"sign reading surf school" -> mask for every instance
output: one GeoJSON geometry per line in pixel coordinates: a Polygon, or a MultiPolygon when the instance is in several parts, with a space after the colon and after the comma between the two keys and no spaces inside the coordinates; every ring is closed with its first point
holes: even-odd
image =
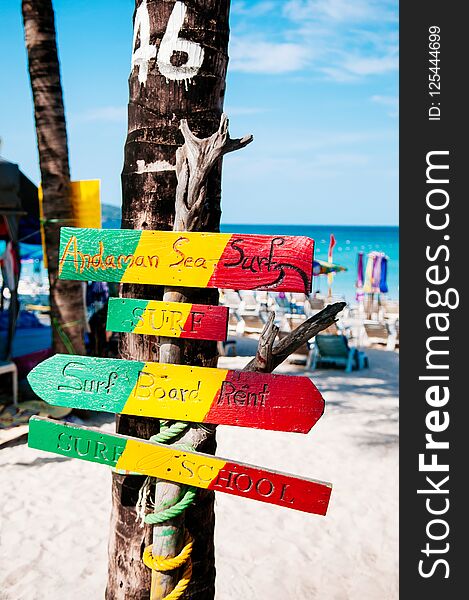
{"type": "Polygon", "coordinates": [[[186,339],[225,340],[227,335],[229,311],[227,307],[147,300],[142,300],[123,298],[110,298],[108,303],[107,322],[106,327],[108,331],[148,334],[169,337],[178,337],[186,339]]]}
{"type": "Polygon", "coordinates": [[[120,471],[136,472],[141,474],[252,499],[310,513],[322,515],[326,514],[333,485],[328,483],[309,479],[305,479],[200,453],[184,451],[164,445],[116,434],[108,434],[96,429],[90,429],[33,416],[30,421],[28,443],[29,447],[47,451],[71,458],[77,458],[114,467],[120,471]]]}
{"type": "Polygon", "coordinates": [[[106,281],[190,287],[218,287],[236,289],[257,289],[277,291],[292,291],[307,293],[311,292],[314,241],[306,237],[254,235],[243,234],[198,233],[126,230],[98,230],[63,227],[61,231],[59,259],[59,276],[64,279],[106,281]]]}
{"type": "Polygon", "coordinates": [[[322,415],[324,408],[324,400],[312,381],[307,377],[279,375],[211,368],[57,354],[41,363],[30,372],[27,379],[35,393],[48,403],[60,406],[184,421],[241,426],[271,430],[307,433],[322,415]]]}

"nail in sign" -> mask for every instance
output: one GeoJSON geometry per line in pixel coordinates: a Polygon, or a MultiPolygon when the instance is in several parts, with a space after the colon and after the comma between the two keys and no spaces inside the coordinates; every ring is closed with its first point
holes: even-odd
{"type": "Polygon", "coordinates": [[[203,288],[255,289],[277,291],[288,291],[309,293],[311,289],[314,241],[306,237],[235,234],[123,230],[100,230],[63,227],[61,231],[59,258],[59,276],[64,279],[120,282],[203,288]]]}
{"type": "Polygon", "coordinates": [[[176,420],[240,426],[271,430],[307,433],[322,415],[324,408],[324,400],[312,381],[308,377],[279,375],[211,368],[57,354],[41,363],[30,372],[27,379],[35,393],[49,404],[67,407],[176,420]]]}
{"type": "Polygon", "coordinates": [[[114,467],[121,471],[134,472],[171,481],[230,494],[305,512],[322,515],[326,514],[333,485],[324,482],[301,478],[205,454],[184,451],[164,445],[116,434],[108,434],[96,429],[90,429],[33,416],[29,423],[28,446],[72,458],[77,458],[114,467]]]}
{"type": "Polygon", "coordinates": [[[106,329],[110,331],[146,334],[169,337],[177,337],[187,339],[198,339],[222,341],[226,339],[228,323],[229,311],[227,307],[147,300],[142,300],[119,298],[109,298],[106,329]]]}

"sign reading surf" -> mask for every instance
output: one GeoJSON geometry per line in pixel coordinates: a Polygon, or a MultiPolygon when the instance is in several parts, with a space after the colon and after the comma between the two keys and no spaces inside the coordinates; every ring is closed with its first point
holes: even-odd
{"type": "Polygon", "coordinates": [[[107,281],[192,287],[218,287],[236,289],[254,289],[301,292],[307,293],[311,292],[314,243],[312,239],[300,236],[270,236],[264,235],[121,230],[101,230],[64,227],[61,231],[61,239],[59,257],[59,276],[64,279],[107,281]]]}
{"type": "Polygon", "coordinates": [[[312,381],[308,377],[279,375],[211,368],[57,354],[43,362],[32,370],[28,376],[28,381],[36,394],[50,404],[68,407],[184,421],[242,426],[263,429],[307,433],[323,414],[324,400],[312,381]]]}
{"type": "Polygon", "coordinates": [[[186,339],[225,340],[227,335],[229,310],[227,307],[147,300],[123,298],[110,298],[108,305],[107,322],[106,327],[108,331],[148,334],[167,337],[178,337],[186,339]]]}
{"type": "Polygon", "coordinates": [[[47,451],[71,458],[77,458],[114,467],[120,471],[134,472],[192,486],[213,490],[310,513],[322,515],[326,514],[333,485],[328,483],[299,477],[200,453],[190,452],[160,444],[116,434],[109,434],[96,429],[90,429],[33,416],[29,423],[29,432],[28,443],[29,447],[47,451]]]}

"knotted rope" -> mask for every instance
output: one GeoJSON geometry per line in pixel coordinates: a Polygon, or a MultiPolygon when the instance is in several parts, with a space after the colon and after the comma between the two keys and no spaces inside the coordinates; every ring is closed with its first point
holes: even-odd
{"type": "MultiPolygon", "coordinates": [[[[192,574],[192,564],[191,555],[193,547],[193,540],[188,531],[184,531],[184,546],[179,555],[175,557],[167,558],[160,556],[152,556],[152,544],[146,547],[143,554],[143,563],[151,569],[163,572],[179,568],[186,565],[182,576],[177,585],[163,600],[177,600],[182,597],[190,582],[192,574]]],[[[147,477],[140,491],[137,506],[137,519],[141,519],[142,523],[153,524],[161,523],[179,516],[193,503],[197,491],[189,486],[183,493],[181,498],[173,505],[169,507],[163,507],[153,513],[145,515],[146,507],[149,502],[150,487],[153,478],[147,477]]],[[[189,426],[182,422],[175,422],[170,425],[162,420],[160,432],[150,438],[150,441],[160,443],[168,443],[186,431],[189,426]]],[[[193,446],[177,443],[173,446],[184,450],[193,451],[193,446]]]]}

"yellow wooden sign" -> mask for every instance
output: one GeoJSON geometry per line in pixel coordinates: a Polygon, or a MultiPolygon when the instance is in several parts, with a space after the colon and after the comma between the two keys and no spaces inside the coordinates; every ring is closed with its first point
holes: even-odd
{"type": "MultiPolygon", "coordinates": [[[[93,180],[84,180],[71,182],[70,189],[73,214],[73,223],[64,223],[63,226],[73,226],[87,228],[96,228],[100,229],[102,227],[100,194],[100,179],[93,180]]],[[[45,244],[43,201],[43,194],[41,183],[38,188],[39,209],[40,217],[40,230],[42,243],[44,267],[47,268],[47,256],[45,244]]]]}

